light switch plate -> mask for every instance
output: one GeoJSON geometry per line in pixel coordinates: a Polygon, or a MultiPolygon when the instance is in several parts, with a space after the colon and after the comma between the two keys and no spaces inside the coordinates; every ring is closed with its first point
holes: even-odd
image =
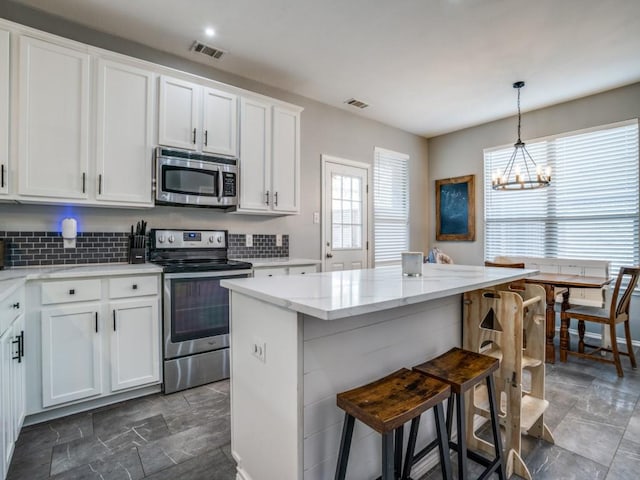
{"type": "Polygon", "coordinates": [[[276,247],[282,247],[282,234],[276,234],[275,237],[275,243],[276,247]]]}
{"type": "Polygon", "coordinates": [[[245,239],[245,246],[248,247],[252,247],[253,245],[253,235],[251,234],[246,234],[245,239]]]}
{"type": "Polygon", "coordinates": [[[320,212],[313,212],[313,223],[315,224],[319,224],[320,222],[320,212]]]}
{"type": "Polygon", "coordinates": [[[251,345],[251,351],[252,355],[262,362],[266,364],[266,343],[259,338],[254,338],[253,342],[251,345]]]}

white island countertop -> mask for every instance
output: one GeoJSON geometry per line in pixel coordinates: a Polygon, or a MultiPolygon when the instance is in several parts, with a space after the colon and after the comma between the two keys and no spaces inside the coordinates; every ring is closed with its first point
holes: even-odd
{"type": "Polygon", "coordinates": [[[333,320],[441,298],[480,288],[513,281],[535,274],[537,270],[442,264],[423,264],[423,276],[411,277],[402,275],[400,266],[382,267],[371,269],[313,273],[302,276],[282,276],[262,278],[232,279],[222,280],[221,285],[233,291],[244,294],[269,303],[325,320],[333,320]]]}

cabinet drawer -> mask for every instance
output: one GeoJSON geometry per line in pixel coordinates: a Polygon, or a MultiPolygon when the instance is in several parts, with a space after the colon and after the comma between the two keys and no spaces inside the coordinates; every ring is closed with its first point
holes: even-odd
{"type": "Polygon", "coordinates": [[[51,282],[42,284],[41,297],[41,301],[42,305],[97,300],[101,299],[101,279],[87,279],[85,280],[75,280],[51,282]]]}
{"type": "Polygon", "coordinates": [[[0,334],[2,334],[13,322],[18,316],[24,312],[24,306],[25,302],[24,293],[24,287],[20,286],[3,300],[1,301],[0,308],[0,334]]]}
{"type": "Polygon", "coordinates": [[[272,267],[270,268],[258,268],[254,269],[253,277],[269,277],[281,275],[287,275],[287,267],[272,267]]]}
{"type": "Polygon", "coordinates": [[[154,295],[158,294],[158,276],[154,275],[147,276],[125,277],[109,278],[109,297],[112,298],[139,297],[138,296],[154,295]]]}
{"type": "Polygon", "coordinates": [[[312,265],[308,265],[304,266],[293,266],[289,267],[289,274],[292,275],[300,274],[315,273],[316,271],[316,266],[312,265]]]}

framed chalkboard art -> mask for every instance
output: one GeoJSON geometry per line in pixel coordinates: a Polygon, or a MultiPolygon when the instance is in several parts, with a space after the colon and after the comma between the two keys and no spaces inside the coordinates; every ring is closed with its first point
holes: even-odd
{"type": "Polygon", "coordinates": [[[475,175],[464,176],[440,180],[436,180],[436,241],[475,241],[475,188],[474,183],[475,175]]]}

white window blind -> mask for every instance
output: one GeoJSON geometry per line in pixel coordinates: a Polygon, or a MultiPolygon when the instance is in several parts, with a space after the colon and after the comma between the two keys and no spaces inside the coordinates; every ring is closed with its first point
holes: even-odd
{"type": "Polygon", "coordinates": [[[484,150],[485,216],[485,259],[490,260],[497,256],[528,256],[558,258],[602,259],[611,261],[611,272],[616,273],[621,265],[635,265],[639,263],[639,170],[638,119],[592,129],[549,137],[527,143],[528,150],[537,163],[550,165],[553,169],[551,184],[548,188],[528,191],[494,191],[491,187],[491,174],[497,170],[503,170],[513,150],[512,146],[484,150]]]}
{"type": "Polygon", "coordinates": [[[375,262],[377,266],[386,264],[401,263],[401,251],[408,251],[409,227],[409,182],[408,155],[375,147],[374,155],[374,216],[375,262]]]}

